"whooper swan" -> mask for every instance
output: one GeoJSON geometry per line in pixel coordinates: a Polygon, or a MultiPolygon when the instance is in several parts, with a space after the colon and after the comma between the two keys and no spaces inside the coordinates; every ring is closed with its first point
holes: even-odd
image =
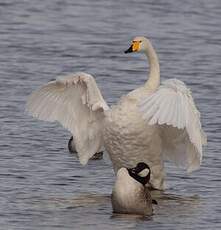
{"type": "Polygon", "coordinates": [[[94,79],[91,75],[84,73],[77,73],[62,77],[58,77],[57,80],[49,82],[41,88],[31,94],[27,103],[27,109],[31,115],[39,119],[47,121],[58,121],[72,133],[81,164],[85,165],[92,156],[103,148],[107,151],[113,164],[115,173],[122,167],[130,168],[135,167],[138,162],[144,162],[150,166],[152,172],[150,182],[154,189],[164,189],[164,160],[166,158],[173,161],[176,165],[185,167],[189,173],[190,172],[199,168],[202,158],[202,145],[206,143],[206,137],[201,127],[200,119],[200,115],[195,105],[190,91],[183,82],[175,79],[171,79],[164,81],[160,86],[160,69],[157,55],[153,47],[148,39],[144,37],[135,37],[130,47],[125,53],[134,52],[143,52],[148,58],[150,71],[147,82],[139,88],[122,97],[116,106],[108,107],[101,94],[94,79]]]}

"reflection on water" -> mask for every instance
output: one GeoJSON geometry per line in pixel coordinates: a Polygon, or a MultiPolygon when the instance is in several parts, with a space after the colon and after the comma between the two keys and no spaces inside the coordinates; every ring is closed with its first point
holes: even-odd
{"type": "Polygon", "coordinates": [[[171,194],[163,193],[163,194],[155,196],[153,195],[158,202],[158,206],[156,206],[155,213],[156,214],[160,213],[162,215],[168,215],[172,217],[176,217],[180,215],[182,216],[187,215],[195,215],[199,214],[201,204],[201,200],[199,196],[198,195],[186,196],[185,195],[179,196],[175,194],[171,194]]]}
{"type": "MultiPolygon", "coordinates": [[[[31,205],[37,212],[43,209],[47,213],[58,211],[60,212],[72,214],[75,219],[78,215],[86,218],[86,222],[90,219],[94,218],[101,215],[101,216],[105,214],[108,219],[114,223],[124,224],[124,227],[136,227],[144,223],[151,225],[159,219],[161,220],[170,216],[173,222],[173,218],[177,219],[190,216],[195,217],[200,214],[201,202],[200,198],[197,196],[180,196],[171,194],[163,193],[158,193],[154,192],[152,194],[154,198],[158,200],[158,205],[154,205],[154,216],[145,217],[137,215],[133,215],[119,214],[112,213],[110,196],[109,194],[105,195],[96,193],[84,193],[74,196],[68,198],[60,197],[53,197],[43,198],[37,202],[31,205]]],[[[95,219],[93,222],[98,222],[100,221],[95,219]]],[[[79,226],[82,224],[80,220],[79,226]]]]}
{"type": "Polygon", "coordinates": [[[220,144],[220,99],[221,73],[220,69],[221,51],[221,33],[220,29],[221,13],[221,0],[148,1],[123,0],[115,1],[64,0],[26,1],[6,0],[0,3],[0,95],[1,99],[0,128],[0,183],[0,217],[1,229],[37,229],[155,229],[159,230],[188,229],[221,229],[220,213],[221,207],[221,198],[220,167],[221,163],[220,144]],[[204,149],[204,156],[201,169],[191,175],[166,163],[167,179],[167,191],[153,195],[159,204],[154,207],[154,214],[150,219],[131,216],[117,216],[112,214],[110,196],[114,180],[114,176],[111,164],[107,160],[91,161],[85,168],[80,165],[77,158],[68,153],[67,144],[71,134],[57,124],[52,124],[35,120],[25,114],[24,109],[26,98],[33,90],[59,75],[72,72],[85,71],[94,75],[104,97],[110,105],[118,101],[121,96],[144,83],[147,75],[146,59],[141,55],[126,55],[122,52],[128,48],[130,40],[136,35],[144,35],[150,38],[159,55],[162,80],[175,77],[186,82],[191,89],[201,114],[203,126],[208,136],[208,147],[204,149]]]}

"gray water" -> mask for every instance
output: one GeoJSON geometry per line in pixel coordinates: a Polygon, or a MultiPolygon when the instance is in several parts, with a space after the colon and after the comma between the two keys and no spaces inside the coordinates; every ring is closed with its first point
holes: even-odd
{"type": "Polygon", "coordinates": [[[56,0],[52,1],[22,0],[1,0],[0,6],[0,128],[0,230],[14,229],[155,229],[159,230],[186,229],[221,229],[221,157],[220,148],[221,126],[220,122],[221,100],[221,0],[184,0],[180,1],[128,0],[109,1],[101,0],[56,0]],[[205,149],[201,170],[189,175],[182,169],[178,169],[171,164],[166,164],[167,178],[167,190],[158,197],[158,206],[154,207],[154,215],[150,218],[140,218],[132,216],[116,216],[112,214],[110,199],[114,176],[109,160],[92,161],[85,167],[80,165],[77,158],[68,152],[66,144],[71,134],[59,125],[35,120],[25,114],[25,103],[29,94],[38,87],[59,75],[79,71],[86,71],[94,76],[105,99],[111,106],[122,96],[145,82],[147,73],[146,59],[140,54],[126,54],[122,52],[129,47],[130,41],[136,35],[143,35],[150,38],[159,55],[162,79],[177,78],[185,82],[191,89],[197,105],[201,112],[202,124],[208,136],[208,145],[205,149]]]}

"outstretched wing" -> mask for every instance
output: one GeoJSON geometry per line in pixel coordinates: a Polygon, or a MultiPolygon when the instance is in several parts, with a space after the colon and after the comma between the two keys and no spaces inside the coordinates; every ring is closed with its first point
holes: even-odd
{"type": "Polygon", "coordinates": [[[158,124],[161,131],[162,138],[163,152],[166,157],[167,158],[173,161],[179,166],[184,166],[190,172],[199,168],[202,158],[202,145],[206,143],[206,136],[202,129],[200,121],[200,114],[195,105],[190,91],[183,82],[176,79],[171,79],[163,82],[156,92],[144,98],[140,104],[140,110],[143,114],[143,118],[148,121],[149,126],[150,125],[158,124]]]}
{"type": "Polygon", "coordinates": [[[84,73],[77,73],[66,76],[59,77],[54,81],[50,82],[39,89],[32,93],[28,100],[26,107],[27,111],[33,116],[39,119],[52,122],[57,121],[59,122],[72,133],[76,149],[78,153],[81,164],[86,164],[89,158],[99,151],[103,144],[102,129],[103,129],[104,111],[109,109],[101,94],[94,79],[91,75],[84,73]]]}

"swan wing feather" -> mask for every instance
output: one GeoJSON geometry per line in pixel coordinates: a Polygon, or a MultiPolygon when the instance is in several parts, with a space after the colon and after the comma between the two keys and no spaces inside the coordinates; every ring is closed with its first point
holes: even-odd
{"type": "Polygon", "coordinates": [[[206,136],[202,129],[200,121],[200,114],[195,105],[190,91],[182,81],[175,79],[171,79],[163,82],[162,84],[152,95],[144,97],[139,105],[139,109],[143,114],[143,118],[147,121],[149,125],[158,125],[160,129],[162,137],[162,143],[163,153],[166,158],[175,162],[178,166],[182,166],[186,168],[188,172],[198,169],[202,160],[202,145],[206,144],[206,136]]]}
{"type": "Polygon", "coordinates": [[[28,113],[41,120],[53,122],[54,121],[58,121],[67,129],[72,133],[76,149],[78,153],[81,164],[86,164],[89,158],[99,151],[103,145],[102,128],[103,130],[104,111],[109,109],[101,94],[93,77],[88,74],[79,72],[81,73],[72,74],[65,76],[58,77],[55,81],[51,81],[39,89],[33,92],[28,99],[26,106],[28,113]]]}

